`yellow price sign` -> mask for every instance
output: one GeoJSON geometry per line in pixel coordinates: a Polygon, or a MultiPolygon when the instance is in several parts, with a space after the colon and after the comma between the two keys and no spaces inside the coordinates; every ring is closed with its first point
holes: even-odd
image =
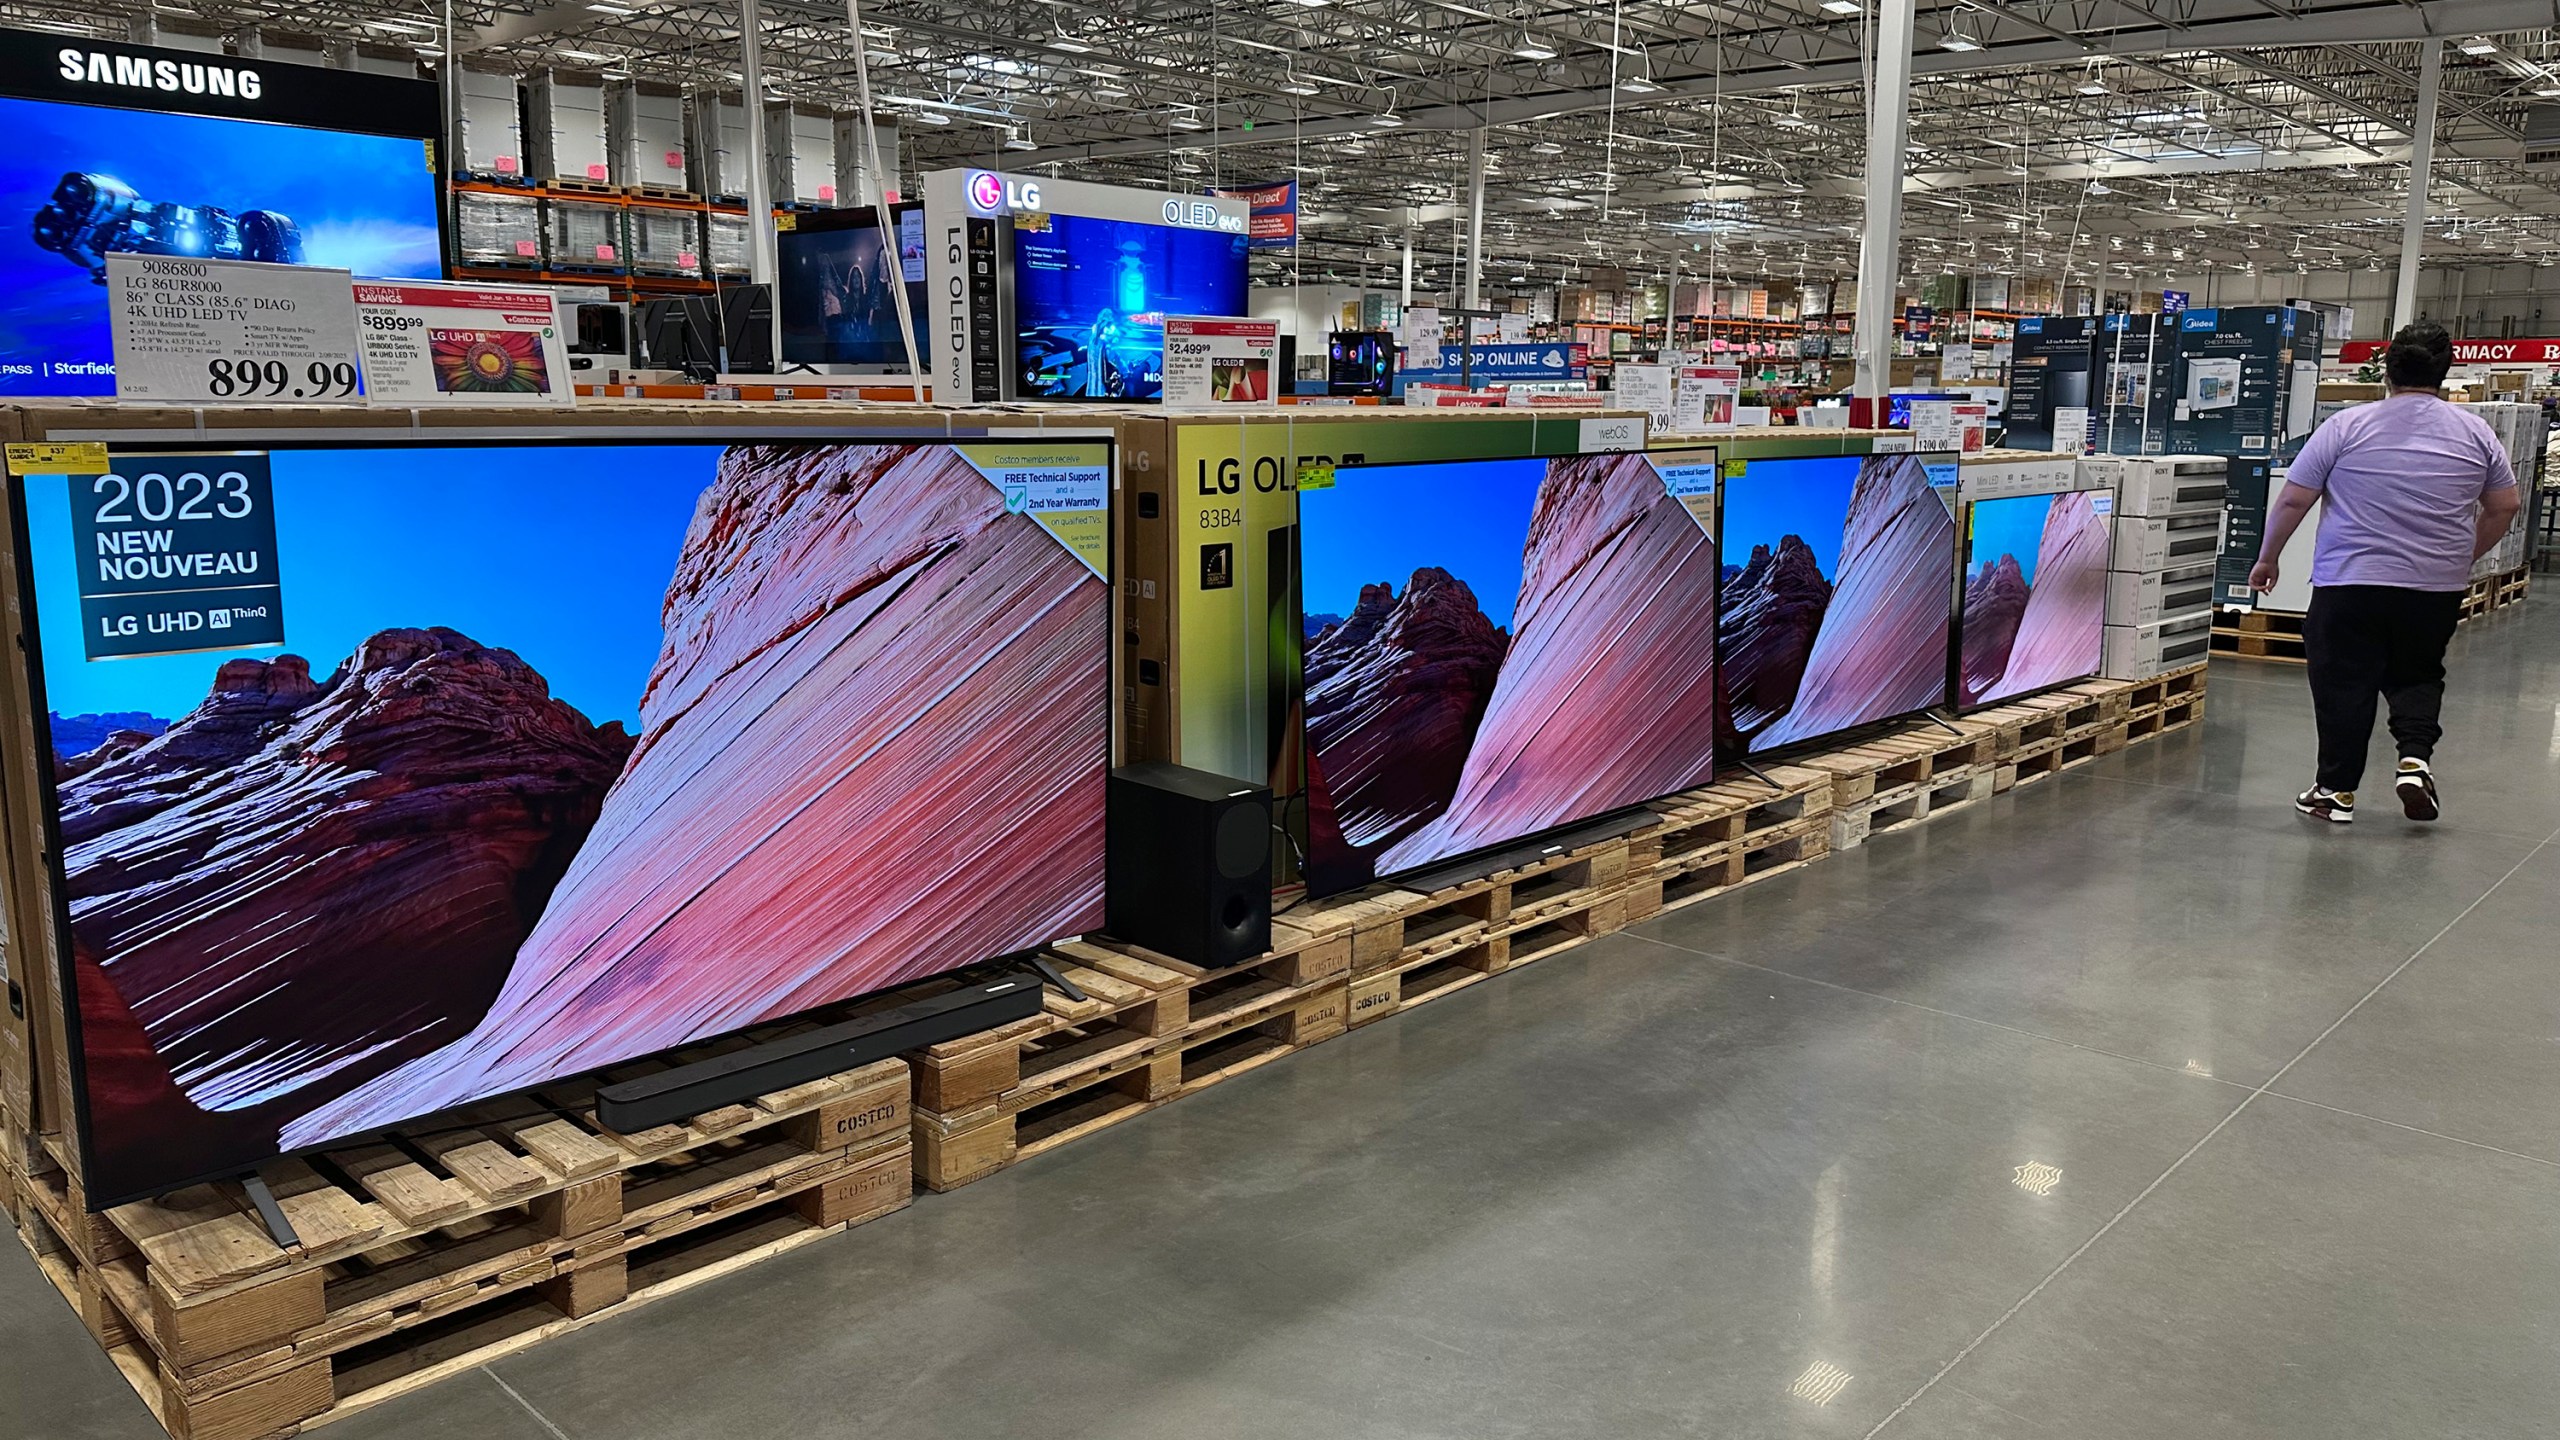
{"type": "Polygon", "coordinates": [[[107,446],[99,442],[44,442],[40,443],[10,443],[5,448],[7,472],[15,475],[90,474],[104,473],[110,466],[107,446]]]}

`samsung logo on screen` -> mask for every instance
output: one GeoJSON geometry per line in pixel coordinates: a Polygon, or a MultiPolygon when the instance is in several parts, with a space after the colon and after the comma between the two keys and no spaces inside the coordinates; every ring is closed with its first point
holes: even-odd
{"type": "Polygon", "coordinates": [[[256,69],[115,54],[66,46],[57,52],[58,72],[65,81],[162,92],[220,96],[254,101],[261,98],[262,80],[256,69]]]}

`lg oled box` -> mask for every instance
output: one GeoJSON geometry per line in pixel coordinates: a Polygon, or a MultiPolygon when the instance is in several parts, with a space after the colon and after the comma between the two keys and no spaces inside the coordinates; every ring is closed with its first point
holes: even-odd
{"type": "MultiPolygon", "coordinates": [[[[793,364],[835,366],[870,373],[906,373],[909,353],[898,327],[898,296],[892,288],[890,263],[874,207],[793,214],[792,228],[778,232],[778,297],[783,361],[793,364]]],[[[930,370],[932,352],[928,332],[922,205],[912,203],[892,207],[897,231],[897,283],[905,292],[916,357],[930,370]]]]}
{"type": "Polygon", "coordinates": [[[2097,674],[2102,663],[2111,531],[2100,506],[2104,492],[2011,496],[1970,502],[1966,507],[1964,583],[1955,681],[1957,708],[1968,711],[2097,674]]]}
{"type": "Polygon", "coordinates": [[[1011,239],[1017,397],[1027,399],[1156,400],[1162,397],[1165,315],[1239,316],[1246,312],[1248,240],[1245,234],[1068,214],[1016,215],[1011,239]]]}
{"type": "Polygon", "coordinates": [[[56,850],[91,1199],[101,1206],[1099,928],[1104,896],[1104,788],[1110,749],[1106,441],[728,444],[680,443],[312,445],[243,451],[133,450],[12,481],[59,842],[56,850]],[[451,543],[413,543],[424,510],[451,543]]]}
{"type": "Polygon", "coordinates": [[[1429,867],[1630,808],[1713,778],[1715,555],[1712,535],[1680,493],[1687,468],[1671,453],[1337,467],[1328,486],[1299,489],[1308,889],[1317,896],[1429,867]]]}
{"type": "Polygon", "coordinates": [[[1951,465],[1934,467],[1912,453],[1753,460],[1723,479],[1721,490],[1720,740],[1729,755],[1760,755],[1931,707],[1946,699],[1955,549],[1951,465]],[[1933,484],[1932,468],[1945,472],[1949,487],[1933,484]]]}
{"type": "Polygon", "coordinates": [[[0,396],[106,395],[115,392],[104,257],[114,253],[310,264],[384,277],[436,277],[442,273],[438,186],[432,155],[439,116],[436,86],[424,81],[49,34],[0,30],[0,260],[0,396]]]}

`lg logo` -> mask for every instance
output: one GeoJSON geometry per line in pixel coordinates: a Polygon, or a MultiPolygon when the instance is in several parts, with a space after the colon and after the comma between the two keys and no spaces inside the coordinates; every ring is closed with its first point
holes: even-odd
{"type": "Polygon", "coordinates": [[[1042,207],[1039,182],[1010,178],[991,172],[974,172],[966,182],[967,197],[973,208],[987,213],[1036,212],[1042,207]]]}

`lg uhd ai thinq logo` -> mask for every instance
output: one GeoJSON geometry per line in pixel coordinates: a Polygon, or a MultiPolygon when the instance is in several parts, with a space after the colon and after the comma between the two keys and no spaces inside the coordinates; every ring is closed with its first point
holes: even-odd
{"type": "Polygon", "coordinates": [[[1041,191],[1038,182],[1014,179],[991,172],[972,172],[966,183],[967,198],[974,209],[995,214],[1010,212],[1038,212],[1041,207],[1041,191]]]}
{"type": "Polygon", "coordinates": [[[175,93],[203,94],[257,101],[262,95],[262,80],[254,69],[124,55],[66,47],[57,51],[58,73],[66,81],[175,93]]]}

